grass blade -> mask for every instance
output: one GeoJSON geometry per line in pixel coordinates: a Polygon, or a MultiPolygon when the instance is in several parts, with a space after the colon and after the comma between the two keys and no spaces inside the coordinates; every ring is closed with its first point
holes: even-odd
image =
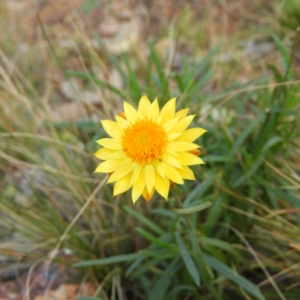
{"type": "Polygon", "coordinates": [[[158,234],[162,235],[166,233],[165,232],[153,222],[136,211],[126,206],[123,206],[123,210],[131,215],[135,218],[140,221],[149,228],[151,229],[158,234]]]}
{"type": "Polygon", "coordinates": [[[93,76],[94,75],[88,74],[84,74],[86,73],[71,70],[67,70],[65,71],[66,75],[75,77],[80,78],[87,81],[88,82],[93,82],[102,87],[106,88],[125,99],[129,99],[128,95],[121,90],[104,81],[98,79],[93,76]]]}
{"type": "Polygon", "coordinates": [[[148,232],[144,230],[141,228],[136,228],[136,231],[141,235],[153,243],[157,245],[165,248],[169,248],[174,250],[174,248],[177,249],[173,246],[175,245],[171,245],[157,238],[148,232]]]}
{"type": "Polygon", "coordinates": [[[208,201],[207,201],[206,202],[193,206],[181,209],[174,209],[175,212],[179,214],[189,214],[198,212],[203,210],[207,208],[212,205],[212,202],[208,201]]]}
{"type": "Polygon", "coordinates": [[[148,298],[150,300],[162,300],[166,299],[165,295],[170,285],[172,277],[178,270],[179,266],[180,268],[179,261],[179,257],[177,256],[169,265],[165,271],[163,273],[157,280],[148,298]]]}
{"type": "Polygon", "coordinates": [[[131,253],[133,254],[116,255],[118,256],[109,257],[100,259],[83,261],[83,262],[76,263],[72,266],[77,267],[84,267],[91,266],[104,265],[117,263],[124,262],[132,261],[133,260],[138,259],[142,256],[141,255],[140,253],[131,253]]]}
{"type": "Polygon", "coordinates": [[[230,280],[234,282],[248,292],[256,297],[261,300],[265,300],[264,296],[261,293],[260,289],[255,285],[251,282],[242,276],[234,272],[228,267],[224,264],[213,257],[207,254],[204,256],[206,263],[212,268],[220,273],[230,280]]]}
{"type": "Polygon", "coordinates": [[[185,209],[193,200],[198,199],[202,196],[207,189],[213,184],[217,175],[215,174],[213,174],[208,177],[201,183],[196,187],[194,188],[192,192],[189,193],[189,194],[184,201],[183,205],[184,205],[185,209]]]}
{"type": "Polygon", "coordinates": [[[191,257],[185,246],[183,241],[181,237],[179,232],[175,232],[175,235],[177,240],[177,244],[182,258],[188,271],[190,274],[196,285],[199,286],[200,284],[200,279],[199,274],[191,257]]]}

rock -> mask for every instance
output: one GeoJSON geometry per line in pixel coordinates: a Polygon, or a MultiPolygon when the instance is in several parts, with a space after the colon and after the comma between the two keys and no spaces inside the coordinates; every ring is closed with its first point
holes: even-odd
{"type": "Polygon", "coordinates": [[[262,38],[250,40],[246,42],[243,52],[243,55],[248,57],[252,60],[259,58],[267,54],[272,51],[275,47],[273,42],[270,38],[266,37],[262,38]]]}
{"type": "MultiPolygon", "coordinates": [[[[102,40],[107,49],[115,55],[119,55],[123,52],[128,52],[135,47],[139,43],[140,33],[141,24],[138,18],[133,18],[119,25],[119,31],[113,35],[111,33],[110,37],[107,33],[114,31],[111,29],[107,29],[106,36],[102,34],[102,40]]],[[[103,32],[100,25],[100,33],[103,32]]],[[[115,26],[117,25],[112,25],[115,26]]]]}
{"type": "Polygon", "coordinates": [[[34,300],[58,300],[75,299],[80,296],[93,296],[97,289],[95,285],[91,283],[87,282],[80,284],[63,284],[59,286],[56,290],[47,292],[43,295],[40,295],[34,298],[34,300]]]}
{"type": "Polygon", "coordinates": [[[66,99],[71,100],[78,99],[78,98],[80,91],[80,86],[78,82],[75,78],[70,78],[69,80],[65,80],[60,84],[59,88],[62,94],[66,99]]]}
{"type": "Polygon", "coordinates": [[[272,38],[268,36],[264,36],[260,37],[257,37],[253,39],[249,40],[243,40],[239,41],[235,50],[235,51],[228,52],[222,53],[216,56],[215,61],[217,62],[226,64],[238,59],[242,59],[246,58],[252,61],[259,58],[264,56],[271,52],[275,47],[272,38]]]}
{"type": "Polygon", "coordinates": [[[128,21],[132,18],[132,14],[131,14],[130,10],[126,9],[123,9],[119,11],[118,12],[117,18],[121,21],[128,21]]]}
{"type": "Polygon", "coordinates": [[[105,38],[109,37],[113,37],[113,36],[117,35],[120,30],[120,26],[117,20],[116,19],[111,17],[103,21],[101,25],[100,26],[100,32],[101,36],[105,38]]]}
{"type": "Polygon", "coordinates": [[[109,84],[119,89],[121,89],[123,87],[123,83],[122,78],[120,74],[116,69],[112,69],[109,74],[109,84]]]}
{"type": "Polygon", "coordinates": [[[233,113],[233,112],[225,107],[220,107],[212,108],[214,107],[210,104],[206,104],[204,103],[201,107],[201,112],[198,114],[201,116],[205,115],[209,115],[215,123],[220,123],[225,122],[223,123],[229,124],[232,120],[234,114],[233,113]]]}

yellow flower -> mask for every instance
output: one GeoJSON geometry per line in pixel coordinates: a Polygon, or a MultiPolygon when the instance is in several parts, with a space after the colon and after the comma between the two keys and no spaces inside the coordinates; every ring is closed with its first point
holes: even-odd
{"type": "Polygon", "coordinates": [[[182,109],[176,113],[176,99],[174,98],[168,101],[160,111],[157,98],[152,104],[145,95],[140,99],[138,111],[125,101],[124,103],[124,113],[119,113],[116,117],[116,122],[109,120],[102,120],[103,127],[111,138],[102,138],[96,142],[103,147],[94,154],[98,159],[105,160],[97,168],[95,172],[111,174],[107,183],[115,182],[113,196],[123,193],[132,187],[132,199],[134,204],[142,194],[148,202],[156,191],[167,200],[170,187],[173,183],[179,184],[183,184],[183,179],[195,180],[194,174],[188,166],[205,163],[198,156],[200,153],[198,144],[192,143],[207,130],[200,128],[187,129],[194,117],[194,115],[187,116],[188,109],[182,109]]]}

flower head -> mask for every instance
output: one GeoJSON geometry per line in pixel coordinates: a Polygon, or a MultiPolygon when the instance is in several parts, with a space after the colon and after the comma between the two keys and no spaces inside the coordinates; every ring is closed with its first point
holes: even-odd
{"type": "Polygon", "coordinates": [[[132,187],[132,199],[134,204],[141,195],[149,202],[156,190],[163,197],[167,200],[170,188],[173,183],[182,184],[184,179],[195,180],[194,174],[189,166],[205,163],[198,156],[200,153],[198,144],[192,143],[207,130],[200,128],[195,128],[187,129],[194,117],[194,115],[187,116],[188,109],[182,109],[176,113],[176,99],[174,98],[168,101],[160,111],[157,99],[152,104],[145,95],[140,99],[138,111],[125,101],[124,103],[124,113],[119,113],[116,117],[116,122],[109,120],[103,120],[102,123],[104,129],[111,138],[102,138],[96,142],[103,147],[94,154],[98,158],[104,161],[97,168],[95,172],[111,174],[107,183],[115,182],[113,196],[123,193],[132,187]]]}

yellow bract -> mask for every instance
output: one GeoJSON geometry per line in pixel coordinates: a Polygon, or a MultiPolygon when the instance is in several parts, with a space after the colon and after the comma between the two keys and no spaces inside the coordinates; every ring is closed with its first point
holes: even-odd
{"type": "Polygon", "coordinates": [[[176,98],[170,99],[160,111],[157,99],[151,103],[145,95],[140,99],[138,111],[125,101],[124,104],[124,112],[116,115],[116,122],[109,120],[103,120],[102,123],[104,129],[111,138],[104,138],[96,141],[103,147],[95,153],[96,157],[104,161],[97,168],[95,172],[106,173],[110,174],[108,182],[115,182],[114,189],[114,196],[123,193],[132,187],[132,199],[134,204],[141,195],[148,201],[152,198],[155,190],[163,197],[167,200],[170,187],[173,183],[182,184],[184,179],[195,180],[193,172],[188,166],[205,163],[198,156],[200,153],[198,144],[192,143],[207,130],[200,128],[187,129],[195,116],[187,116],[188,109],[184,109],[176,112],[176,98]]]}

